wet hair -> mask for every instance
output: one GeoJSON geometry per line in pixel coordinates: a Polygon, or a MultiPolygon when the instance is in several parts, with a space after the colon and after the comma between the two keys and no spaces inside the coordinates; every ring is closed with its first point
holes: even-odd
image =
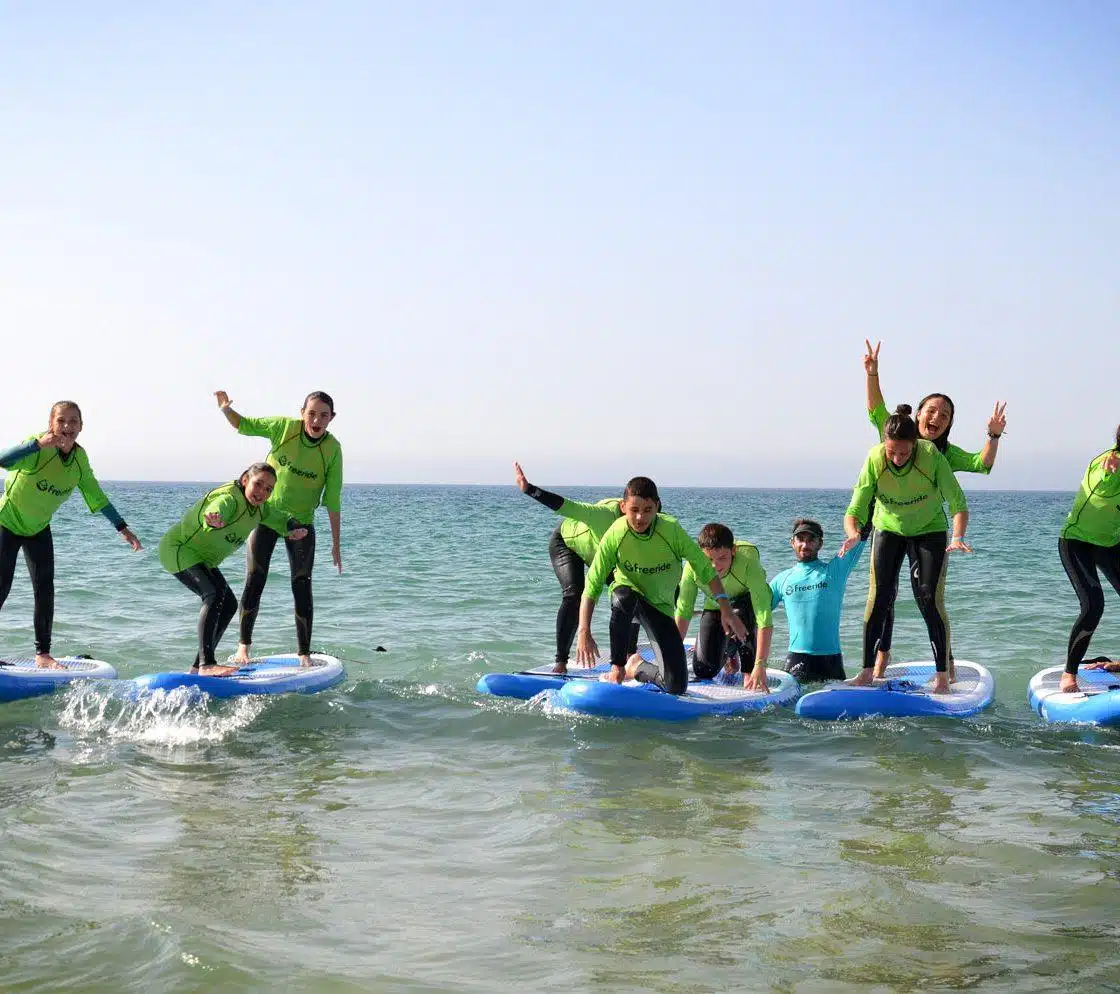
{"type": "Polygon", "coordinates": [[[248,467],[238,478],[238,484],[243,488],[248,482],[247,478],[260,473],[266,473],[277,479],[276,469],[266,462],[255,462],[248,467]]]}
{"type": "Polygon", "coordinates": [[[71,400],[61,400],[52,405],[50,412],[50,419],[52,420],[58,411],[72,408],[78,412],[79,422],[83,421],[81,409],[77,403],[71,400]]]}
{"type": "Polygon", "coordinates": [[[940,399],[947,403],[950,408],[950,421],[948,426],[945,430],[938,438],[929,440],[943,453],[945,452],[949,443],[948,438],[955,416],[955,405],[949,396],[942,393],[932,393],[922,398],[918,405],[917,411],[920,412],[926,403],[934,399],[940,399]]]}
{"type": "Polygon", "coordinates": [[[630,479],[623,490],[622,500],[633,497],[652,500],[656,502],[660,511],[661,502],[656,485],[650,478],[639,476],[630,479]]]}
{"type": "Polygon", "coordinates": [[[313,391],[307,395],[300,410],[306,409],[308,403],[314,400],[322,401],[329,407],[331,415],[335,415],[335,409],[333,399],[329,394],[323,391],[313,391]]]}
{"type": "Polygon", "coordinates": [[[734,537],[730,528],[722,523],[709,523],[702,528],[698,537],[698,544],[700,548],[709,550],[720,549],[734,549],[734,537]]]}
{"type": "Polygon", "coordinates": [[[884,439],[899,441],[917,441],[918,433],[916,422],[911,416],[911,406],[904,404],[899,404],[894,413],[887,419],[884,429],[884,439]]]}

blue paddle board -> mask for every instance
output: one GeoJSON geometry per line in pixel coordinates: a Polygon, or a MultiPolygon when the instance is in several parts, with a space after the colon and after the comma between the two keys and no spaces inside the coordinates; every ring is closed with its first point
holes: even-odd
{"type": "Polygon", "coordinates": [[[1056,666],[1039,671],[1030,681],[1028,687],[1028,698],[1030,705],[1045,720],[1053,722],[1074,722],[1104,725],[1120,724],[1120,674],[1096,669],[1086,669],[1083,664],[1077,676],[1080,693],[1062,693],[1059,689],[1059,681],[1065,666],[1056,666]]]}
{"type": "Polygon", "coordinates": [[[82,657],[61,657],[56,660],[62,669],[47,669],[36,667],[34,658],[19,658],[0,661],[0,702],[12,701],[51,693],[63,685],[79,679],[116,679],[116,670],[106,662],[82,657]]]}
{"type": "Polygon", "coordinates": [[[554,704],[568,710],[596,716],[642,718],[669,721],[693,720],[708,715],[733,715],[793,703],[802,691],[793,676],[781,670],[767,669],[769,693],[743,689],[741,676],[736,674],[730,683],[708,680],[689,683],[686,693],[678,696],[667,693],[655,685],[633,681],[617,684],[593,680],[570,681],[552,694],[554,704]]]}
{"type": "MultiPolygon", "coordinates": [[[[476,693],[527,700],[546,690],[557,690],[572,680],[597,680],[610,669],[609,660],[601,657],[599,662],[590,668],[569,662],[567,674],[555,674],[551,665],[514,673],[489,673],[482,676],[476,686],[476,693]]],[[[655,658],[651,645],[639,644],[637,651],[648,662],[655,658]]],[[[686,656],[690,665],[693,657],[694,639],[685,639],[686,656]]]]}
{"type": "Polygon", "coordinates": [[[190,672],[176,672],[149,674],[138,677],[133,681],[139,691],[168,691],[183,687],[194,688],[215,698],[226,698],[238,696],[295,693],[315,693],[326,689],[342,680],[346,674],[338,658],[313,652],[310,667],[301,667],[295,654],[274,655],[252,659],[231,675],[222,677],[203,676],[190,672]]]}
{"type": "Polygon", "coordinates": [[[854,687],[840,681],[805,695],[798,702],[796,712],[799,716],[820,719],[852,719],[873,716],[900,717],[918,716],[963,717],[977,713],[987,707],[994,698],[994,681],[989,671],[978,664],[957,659],[955,663],[956,679],[947,694],[934,694],[928,686],[936,671],[933,661],[890,664],[886,670],[886,678],[869,687],[854,687]]]}

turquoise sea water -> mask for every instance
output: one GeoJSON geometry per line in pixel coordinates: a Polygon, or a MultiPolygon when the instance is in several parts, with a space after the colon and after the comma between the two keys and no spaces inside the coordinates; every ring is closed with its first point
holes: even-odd
{"type": "MultiPolygon", "coordinates": [[[[479,675],[549,662],[558,589],[545,551],[554,516],[511,488],[350,487],[344,497],[344,576],[332,575],[325,521],[321,520],[314,647],[344,658],[348,679],[323,695],[196,704],[176,699],[127,703],[93,684],[0,708],[0,989],[8,991],[722,991],[1113,990],[1119,987],[1120,732],[1044,725],[1025,705],[1029,675],[1060,660],[1077,603],[1059,565],[1055,543],[1071,494],[970,494],[975,555],[952,558],[948,596],[956,655],[985,664],[997,676],[997,704],[975,719],[811,723],[782,711],[678,726],[578,718],[473,693],[479,675]]],[[[157,566],[156,542],[205,485],[108,484],[106,488],[148,548],[133,556],[104,520],[72,500],[55,519],[58,592],[55,652],[86,652],[114,663],[123,677],[189,665],[198,602],[157,566]]],[[[836,491],[666,490],[663,503],[692,531],[716,519],[758,544],[769,575],[789,565],[788,522],[803,513],[823,520],[834,549],[847,494],[836,491]]],[[[278,551],[257,628],[257,650],[291,651],[293,638],[286,560],[278,551]]],[[[30,589],[22,565],[0,619],[0,652],[26,654],[30,646],[30,589]]],[[[929,656],[923,626],[904,584],[896,626],[896,658],[929,656]]],[[[842,637],[849,668],[857,660],[866,569],[851,580],[842,637]]],[[[1112,593],[1093,651],[1120,653],[1120,607],[1112,593]]],[[[242,558],[233,556],[225,572],[239,592],[242,558]]],[[[784,613],[777,613],[774,656],[785,648],[784,613]]],[[[608,491],[571,488],[568,495],[596,499],[608,491]]]]}

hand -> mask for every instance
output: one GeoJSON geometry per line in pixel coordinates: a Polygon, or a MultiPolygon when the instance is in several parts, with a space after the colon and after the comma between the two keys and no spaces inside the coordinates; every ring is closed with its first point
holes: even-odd
{"type": "Polygon", "coordinates": [[[742,642],[746,642],[748,637],[745,625],[741,618],[728,607],[724,607],[721,611],[721,618],[724,631],[727,635],[735,638],[742,642]]]}
{"type": "Polygon", "coordinates": [[[286,537],[295,541],[299,541],[306,537],[308,530],[306,527],[300,527],[290,531],[286,537]]]}
{"type": "Polygon", "coordinates": [[[207,525],[213,528],[217,529],[225,527],[225,524],[221,514],[218,512],[210,512],[205,514],[204,519],[207,525]]]}
{"type": "Polygon", "coordinates": [[[769,693],[767,677],[767,671],[764,662],[756,662],[754,667],[750,673],[744,675],[744,689],[762,692],[769,693]]]}
{"type": "Polygon", "coordinates": [[[1080,668],[1084,670],[1091,669],[1097,669],[1113,673],[1120,672],[1120,662],[1102,659],[1095,661],[1082,663],[1080,668]]]}
{"type": "Polygon", "coordinates": [[[581,629],[578,633],[577,639],[576,660],[582,666],[593,666],[597,664],[599,657],[599,651],[596,643],[590,631],[581,629]]]}
{"type": "Polygon", "coordinates": [[[120,531],[122,538],[129,544],[133,551],[139,551],[142,549],[142,545],[140,541],[132,531],[126,527],[120,531]]]}
{"type": "Polygon", "coordinates": [[[994,406],[993,412],[988,421],[987,429],[990,436],[1001,436],[1006,427],[1006,419],[1005,414],[1006,402],[1001,403],[997,401],[994,406]]]}
{"type": "Polygon", "coordinates": [[[516,460],[513,465],[515,470],[515,483],[523,493],[529,493],[531,487],[519,463],[516,460]]]}
{"type": "Polygon", "coordinates": [[[839,558],[842,557],[853,548],[860,543],[861,539],[859,535],[852,537],[853,536],[846,537],[841,545],[837,554],[839,558]]]}
{"type": "Polygon", "coordinates": [[[332,560],[340,575],[342,572],[342,564],[341,553],[339,544],[336,542],[332,544],[331,556],[332,560]]]}
{"type": "Polygon", "coordinates": [[[877,342],[873,349],[868,339],[865,339],[866,351],[863,361],[866,375],[870,376],[874,376],[878,375],[878,359],[881,342],[877,342]]]}
{"type": "Polygon", "coordinates": [[[220,391],[215,391],[214,395],[217,401],[219,408],[223,411],[232,405],[228,394],[224,391],[218,390],[220,391]]]}
{"type": "Polygon", "coordinates": [[[1102,464],[1102,468],[1106,474],[1110,474],[1114,473],[1120,465],[1120,452],[1113,450],[1106,457],[1102,464]]]}
{"type": "Polygon", "coordinates": [[[62,435],[51,431],[48,431],[36,439],[40,449],[57,448],[64,440],[62,435]]]}
{"type": "Polygon", "coordinates": [[[964,552],[969,553],[973,551],[971,547],[964,542],[963,538],[956,538],[954,537],[945,551],[950,552],[964,552]]]}

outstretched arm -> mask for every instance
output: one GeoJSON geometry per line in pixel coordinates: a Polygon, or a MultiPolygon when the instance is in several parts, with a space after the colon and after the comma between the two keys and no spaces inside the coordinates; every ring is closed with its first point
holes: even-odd
{"type": "Polygon", "coordinates": [[[219,390],[214,395],[217,401],[218,405],[229,424],[236,429],[239,428],[241,421],[241,415],[232,408],[227,392],[219,390]]]}
{"type": "Polygon", "coordinates": [[[515,470],[515,482],[522,492],[555,511],[559,511],[564,502],[564,498],[559,495],[550,492],[529,483],[519,463],[515,461],[513,465],[515,470]]]}

